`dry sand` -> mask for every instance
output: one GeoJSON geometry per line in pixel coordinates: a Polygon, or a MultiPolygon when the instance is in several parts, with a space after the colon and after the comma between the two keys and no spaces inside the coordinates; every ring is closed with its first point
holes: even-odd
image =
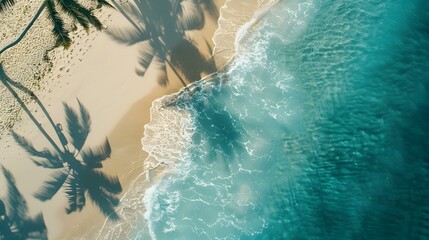
{"type": "MultiPolygon", "coordinates": [[[[88,146],[96,146],[107,136],[111,144],[112,150],[112,158],[106,161],[103,169],[106,173],[119,176],[125,194],[139,174],[143,171],[143,163],[147,155],[142,149],[141,143],[144,127],[150,120],[149,111],[153,100],[167,94],[177,92],[182,85],[173,78],[167,88],[160,87],[151,79],[157,72],[151,68],[143,79],[135,74],[134,70],[137,64],[137,48],[120,45],[109,38],[105,33],[92,31],[88,34],[81,30],[73,32],[74,45],[68,50],[56,49],[48,54],[50,61],[41,61],[45,54],[45,50],[52,46],[52,39],[46,18],[41,18],[21,43],[0,57],[0,61],[4,62],[6,72],[12,79],[20,82],[33,89],[45,105],[55,121],[65,124],[62,102],[77,107],[76,97],[89,109],[92,120],[92,130],[88,139],[88,146]]],[[[6,130],[0,137],[0,162],[14,173],[18,186],[28,201],[33,215],[42,209],[49,232],[50,239],[92,239],[98,234],[104,222],[104,216],[89,202],[82,212],[67,215],[64,210],[66,199],[62,194],[57,194],[51,202],[43,203],[35,200],[31,195],[49,175],[50,171],[33,165],[24,151],[18,147],[6,130]]],[[[219,55],[216,59],[218,67],[224,65],[234,53],[234,49],[224,50],[228,46],[233,46],[237,29],[252,17],[257,7],[266,1],[246,0],[246,12],[241,8],[243,0],[226,0],[227,4],[221,10],[221,17],[218,22],[222,29],[214,39],[217,45],[215,52],[219,55]]],[[[25,114],[21,112],[10,94],[1,87],[0,105],[1,113],[0,118],[2,129],[14,123],[14,129],[32,141],[36,147],[42,148],[49,145],[25,114]]],[[[6,45],[22,28],[42,1],[36,1],[18,2],[13,12],[0,19],[1,26],[6,26],[6,37],[0,37],[0,46],[6,45]],[[16,16],[20,16],[20,21],[13,23],[16,16]],[[23,12],[26,17],[22,19],[23,12]]],[[[202,52],[206,52],[207,48],[204,39],[212,38],[218,23],[207,16],[206,25],[202,31],[192,33],[192,38],[198,45],[202,52]]],[[[106,26],[120,26],[126,23],[119,13],[109,9],[95,11],[106,26]]],[[[49,127],[48,123],[33,102],[28,104],[43,126],[49,127]]],[[[217,0],[218,8],[224,4],[225,0],[217,0]]],[[[126,212],[126,207],[122,207],[120,212],[126,212]]],[[[174,75],[169,69],[169,76],[174,75]]],[[[54,134],[52,130],[47,131],[54,134]]]]}

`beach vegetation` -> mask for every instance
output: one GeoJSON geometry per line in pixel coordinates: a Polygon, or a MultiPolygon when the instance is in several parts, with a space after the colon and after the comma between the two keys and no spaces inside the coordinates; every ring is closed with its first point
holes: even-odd
{"type": "Polygon", "coordinates": [[[2,185],[2,189],[6,189],[5,197],[0,198],[0,239],[6,239],[4,240],[15,239],[19,240],[30,239],[47,239],[47,229],[44,220],[43,215],[40,213],[33,217],[29,217],[29,211],[27,203],[20,191],[17,188],[14,176],[3,166],[0,167],[3,174],[5,186],[2,185]]]}
{"type": "MultiPolygon", "coordinates": [[[[19,43],[21,41],[37,20],[45,9],[47,10],[49,18],[53,26],[52,32],[55,37],[56,41],[55,47],[62,46],[67,49],[71,45],[72,41],[69,35],[70,30],[66,26],[64,19],[64,15],[68,16],[75,22],[82,26],[85,30],[89,30],[89,27],[92,26],[99,30],[103,29],[103,26],[99,19],[94,15],[92,10],[84,6],[75,0],[44,0],[41,5],[31,20],[26,26],[17,39],[0,49],[0,54],[19,43]]],[[[0,0],[0,13],[11,7],[16,2],[13,0],[0,0]]],[[[94,0],[90,2],[97,2],[99,6],[113,7],[111,4],[104,0],[94,0]]]]}
{"type": "Polygon", "coordinates": [[[0,0],[0,12],[3,12],[4,11],[15,4],[15,0],[0,0]]]}
{"type": "Polygon", "coordinates": [[[207,59],[200,51],[196,45],[189,37],[186,33],[189,31],[201,29],[205,23],[204,14],[201,3],[206,3],[207,7],[213,15],[218,14],[212,1],[188,0],[136,0],[125,6],[121,6],[114,1],[112,3],[130,24],[130,28],[113,28],[109,29],[108,33],[113,39],[122,44],[127,45],[139,45],[139,66],[136,70],[137,75],[144,76],[149,66],[153,64],[160,72],[158,79],[158,83],[163,86],[167,85],[169,81],[167,74],[167,66],[170,67],[183,86],[187,86],[187,82],[193,82],[201,79],[201,73],[211,73],[217,70],[212,58],[207,59]]]}

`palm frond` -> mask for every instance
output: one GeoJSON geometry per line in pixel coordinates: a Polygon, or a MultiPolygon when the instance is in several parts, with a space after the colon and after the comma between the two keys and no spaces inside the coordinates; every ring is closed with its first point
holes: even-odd
{"type": "Polygon", "coordinates": [[[95,187],[97,188],[89,188],[88,190],[88,194],[91,200],[101,211],[105,216],[110,216],[108,217],[112,220],[119,220],[119,216],[118,215],[115,211],[115,205],[116,207],[119,203],[119,199],[113,195],[106,192],[103,189],[95,187]]]}
{"type": "Polygon", "coordinates": [[[54,27],[52,31],[57,40],[56,46],[63,46],[64,48],[68,48],[71,44],[71,40],[69,36],[68,35],[68,31],[65,29],[63,20],[62,19],[57,11],[55,7],[55,4],[53,0],[48,0],[46,1],[49,17],[54,27]]]}
{"type": "Polygon", "coordinates": [[[0,216],[8,215],[7,214],[6,207],[2,199],[0,199],[0,216]]]}
{"type": "Polygon", "coordinates": [[[89,133],[91,128],[91,120],[89,112],[83,104],[77,99],[79,106],[80,116],[80,120],[79,120],[83,130],[89,133]]]}
{"type": "Polygon", "coordinates": [[[89,29],[89,23],[88,19],[83,16],[79,11],[79,9],[75,6],[79,4],[74,1],[66,0],[59,0],[58,2],[61,7],[62,11],[73,18],[78,21],[81,26],[85,29],[89,29]]]}
{"type": "Polygon", "coordinates": [[[206,9],[213,19],[217,20],[219,17],[219,11],[217,7],[214,2],[214,0],[201,0],[203,5],[206,9]]]}
{"type": "Polygon", "coordinates": [[[136,71],[140,76],[144,76],[144,75],[153,59],[155,54],[156,54],[156,50],[153,45],[153,42],[151,41],[147,41],[140,44],[139,55],[139,67],[136,71]]]}
{"type": "Polygon", "coordinates": [[[100,163],[110,157],[111,153],[111,148],[107,138],[106,138],[105,142],[94,150],[90,149],[86,149],[82,151],[81,155],[83,160],[88,167],[93,168],[100,168],[102,167],[102,163],[100,163]]]}
{"type": "Polygon", "coordinates": [[[97,0],[97,1],[100,5],[112,8],[113,8],[115,7],[108,2],[104,0],[97,0]]]}
{"type": "Polygon", "coordinates": [[[123,12],[130,16],[135,20],[140,20],[143,18],[147,18],[151,19],[152,14],[154,14],[154,12],[150,12],[149,10],[150,10],[149,2],[145,0],[141,1],[136,0],[135,2],[134,0],[134,4],[128,4],[123,10],[123,12]]]}
{"type": "Polygon", "coordinates": [[[54,172],[51,176],[49,180],[45,182],[43,186],[34,194],[33,193],[34,197],[42,201],[45,201],[51,199],[58,191],[62,186],[66,180],[69,175],[69,171],[66,169],[62,169],[64,170],[58,170],[54,172]]]}
{"type": "Polygon", "coordinates": [[[159,74],[157,78],[158,84],[162,85],[160,86],[165,86],[167,85],[169,81],[166,72],[166,62],[165,64],[166,59],[166,55],[164,53],[160,53],[155,56],[154,60],[153,60],[156,67],[157,68],[159,69],[159,74]]]}
{"type": "Polygon", "coordinates": [[[79,122],[79,118],[77,112],[71,108],[68,104],[64,103],[63,103],[65,111],[66,116],[66,120],[67,124],[68,132],[72,140],[79,137],[74,135],[78,135],[82,130],[79,122]]]}
{"type": "Polygon", "coordinates": [[[14,232],[15,225],[10,220],[7,214],[5,204],[1,198],[0,201],[0,239],[15,239],[16,237],[15,230],[14,232]]]}
{"type": "Polygon", "coordinates": [[[67,214],[69,214],[76,211],[81,211],[86,201],[84,191],[80,185],[78,180],[75,178],[79,177],[74,174],[71,174],[67,179],[65,185],[65,192],[67,196],[68,200],[68,206],[66,209],[67,214]]]}
{"type": "Polygon", "coordinates": [[[83,26],[84,28],[88,26],[87,23],[89,23],[93,25],[97,30],[101,30],[103,27],[102,23],[101,23],[97,17],[95,17],[91,11],[87,9],[76,1],[74,0],[58,0],[59,4],[66,13],[76,19],[81,25],[83,20],[83,22],[85,22],[83,26]]]}
{"type": "Polygon", "coordinates": [[[42,166],[48,168],[59,168],[63,166],[62,162],[58,155],[51,152],[47,149],[45,149],[41,151],[36,150],[30,141],[29,141],[24,137],[20,135],[13,131],[11,131],[13,137],[18,144],[28,153],[33,156],[44,159],[46,160],[33,160],[34,163],[38,166],[42,166]]]}
{"type": "Polygon", "coordinates": [[[15,4],[15,0],[0,0],[0,12],[2,12],[9,8],[15,4]]]}
{"type": "MultiPolygon", "coordinates": [[[[64,103],[68,132],[71,139],[71,144],[75,147],[77,151],[80,151],[86,140],[90,130],[90,122],[89,115],[84,115],[79,118],[78,113],[65,103],[64,103]]],[[[81,113],[86,110],[81,108],[81,113]]]]}
{"type": "Polygon", "coordinates": [[[141,25],[143,18],[142,20],[143,15],[140,14],[138,10],[134,5],[130,4],[129,4],[126,6],[121,6],[117,3],[113,1],[112,3],[113,3],[116,8],[121,14],[135,29],[139,29],[144,26],[141,25]],[[135,14],[131,12],[135,11],[136,9],[137,11],[135,14]]]}
{"type": "Polygon", "coordinates": [[[94,16],[92,12],[86,9],[85,9],[81,12],[88,20],[97,30],[101,30],[103,29],[103,25],[100,21],[96,16],[94,16]]]}
{"type": "Polygon", "coordinates": [[[118,177],[111,177],[98,170],[92,170],[91,172],[91,176],[92,184],[93,184],[104,189],[105,190],[109,193],[116,194],[120,193],[122,191],[122,187],[121,185],[118,177]]]}
{"type": "Polygon", "coordinates": [[[35,156],[39,156],[40,152],[35,149],[31,142],[24,137],[18,134],[14,131],[11,131],[11,133],[15,141],[26,151],[31,155],[35,156]]]}
{"type": "Polygon", "coordinates": [[[182,30],[193,30],[200,29],[204,26],[205,20],[203,11],[200,5],[198,0],[189,0],[187,1],[183,1],[179,4],[181,5],[178,9],[178,14],[177,12],[178,20],[178,27],[182,30]]]}
{"type": "Polygon", "coordinates": [[[37,239],[46,239],[46,235],[47,231],[46,225],[44,221],[43,214],[39,213],[34,218],[28,219],[24,222],[24,226],[23,227],[27,233],[33,233],[32,237],[37,237],[37,239]],[[38,235],[33,236],[35,232],[38,235]]]}
{"type": "Polygon", "coordinates": [[[149,34],[148,34],[143,30],[129,29],[113,28],[109,28],[109,29],[107,33],[112,39],[121,44],[123,44],[129,46],[133,45],[140,42],[143,42],[149,39],[149,34]]]}
{"type": "MultiPolygon", "coordinates": [[[[46,234],[47,232],[45,223],[42,214],[38,214],[33,218],[28,217],[28,208],[27,203],[23,196],[18,190],[16,186],[15,180],[13,176],[10,171],[1,166],[2,170],[7,182],[7,197],[6,201],[8,206],[7,213],[8,222],[7,225],[9,225],[8,229],[2,228],[0,232],[0,238],[5,236],[5,239],[18,239],[19,235],[21,237],[19,239],[27,239],[30,235],[33,237],[38,237],[38,239],[46,239],[46,234]]],[[[6,215],[5,207],[2,201],[0,199],[0,215],[6,215]]]]}
{"type": "Polygon", "coordinates": [[[184,38],[181,43],[170,52],[171,60],[174,66],[177,67],[190,82],[194,82],[200,80],[202,72],[205,70],[205,65],[207,60],[205,58],[199,51],[199,49],[191,42],[184,38]]]}
{"type": "Polygon", "coordinates": [[[55,169],[61,168],[64,167],[64,166],[60,159],[58,158],[54,160],[56,161],[52,161],[51,159],[43,159],[41,160],[31,159],[33,163],[37,166],[46,168],[55,169]]]}
{"type": "Polygon", "coordinates": [[[28,208],[27,203],[22,195],[17,188],[16,185],[15,179],[11,172],[2,166],[1,167],[2,171],[7,183],[7,201],[9,208],[7,211],[9,217],[11,221],[16,223],[21,226],[23,220],[27,217],[28,212],[28,208]]]}

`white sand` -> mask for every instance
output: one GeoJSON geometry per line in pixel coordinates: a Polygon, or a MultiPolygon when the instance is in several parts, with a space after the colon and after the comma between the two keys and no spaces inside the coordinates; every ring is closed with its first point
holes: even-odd
{"type": "MultiPolygon", "coordinates": [[[[112,148],[112,158],[107,160],[103,169],[106,173],[119,176],[125,193],[133,181],[143,170],[143,163],[147,156],[141,149],[140,140],[143,134],[144,125],[150,121],[149,110],[153,100],[176,91],[182,86],[173,78],[167,88],[160,88],[152,78],[157,73],[151,68],[143,79],[135,74],[134,70],[137,64],[137,52],[135,48],[121,45],[110,39],[105,33],[92,31],[88,34],[81,30],[72,34],[74,43],[69,50],[59,48],[49,53],[50,61],[42,61],[44,50],[50,47],[53,42],[48,21],[45,17],[38,20],[35,26],[21,43],[1,56],[7,74],[14,80],[21,82],[35,91],[55,121],[65,125],[63,102],[77,107],[76,97],[89,109],[92,120],[92,130],[88,139],[87,146],[96,146],[108,135],[112,148]]],[[[25,114],[19,111],[19,107],[9,93],[1,85],[0,106],[1,135],[0,139],[0,162],[14,173],[18,186],[28,201],[32,213],[43,211],[50,239],[70,239],[85,235],[90,238],[100,229],[104,221],[104,216],[89,202],[81,213],[66,214],[64,209],[66,202],[64,194],[58,193],[51,202],[41,203],[31,196],[52,171],[35,166],[28,158],[28,155],[15,143],[7,131],[2,130],[13,121],[15,130],[29,139],[39,148],[48,147],[49,144],[25,114]]],[[[42,0],[37,1],[18,1],[13,12],[0,19],[0,26],[6,26],[6,37],[0,37],[0,46],[3,46],[14,38],[30,19],[42,0]],[[13,22],[20,15],[20,21],[13,22]]],[[[232,37],[224,38],[222,30],[214,39],[218,46],[217,50],[221,57],[217,59],[217,65],[222,66],[233,54],[233,50],[228,52],[221,50],[223,46],[231,46],[235,38],[233,33],[253,15],[259,2],[255,0],[251,0],[253,8],[238,21],[233,21],[234,14],[229,16],[226,12],[241,13],[232,7],[224,7],[220,23],[234,22],[234,27],[226,27],[232,37]]],[[[200,32],[196,32],[191,35],[203,52],[207,51],[204,40],[212,37],[217,23],[207,16],[206,27],[200,32]]],[[[106,25],[120,26],[127,23],[118,12],[104,8],[95,12],[106,25]]],[[[51,135],[55,134],[34,103],[28,105],[51,135]]],[[[237,5],[242,0],[229,0],[228,3],[237,5]]],[[[225,0],[217,0],[219,8],[225,0]]]]}
{"type": "MultiPolygon", "coordinates": [[[[87,146],[97,146],[120,122],[123,117],[140,98],[151,95],[154,99],[179,88],[174,84],[167,89],[160,89],[155,81],[151,81],[151,75],[155,74],[152,70],[148,71],[144,79],[136,75],[134,70],[137,63],[137,52],[135,48],[121,45],[113,41],[104,33],[95,32],[88,34],[83,31],[74,32],[74,43],[70,49],[66,50],[59,48],[49,53],[53,66],[51,71],[46,73],[36,87],[26,84],[35,91],[55,121],[65,125],[63,101],[75,107],[77,106],[76,97],[85,105],[91,114],[92,124],[92,130],[87,141],[87,146]]],[[[15,174],[18,186],[27,199],[32,210],[42,209],[49,232],[50,239],[56,239],[64,231],[64,227],[70,227],[73,219],[85,216],[85,211],[90,212],[102,221],[104,217],[97,209],[88,204],[83,214],[75,213],[70,215],[66,214],[64,208],[66,200],[63,194],[57,194],[52,201],[45,203],[38,202],[31,195],[43,182],[52,171],[35,166],[27,156],[6,131],[4,136],[0,140],[0,146],[2,150],[1,164],[3,164],[15,174]]],[[[119,153],[125,151],[123,141],[127,142],[130,138],[122,136],[118,139],[113,139],[109,136],[113,150],[112,159],[106,161],[105,172],[119,176],[124,189],[127,190],[130,180],[127,173],[135,169],[143,169],[136,162],[144,160],[143,154],[135,154],[124,158],[119,153]]],[[[22,116],[22,121],[15,121],[14,130],[28,138],[40,149],[50,145],[24,113],[15,111],[20,109],[13,97],[6,91],[2,91],[2,109],[12,109],[13,114],[3,115],[4,121],[17,120],[22,116]]],[[[24,83],[31,81],[32,72],[24,74],[20,71],[21,65],[17,61],[15,64],[5,65],[6,73],[14,80],[24,83]]],[[[29,56],[29,47],[21,43],[3,55],[1,59],[16,61],[22,59],[20,49],[26,50],[29,56]]],[[[126,23],[118,13],[110,9],[104,9],[105,25],[114,22],[116,27],[126,23]],[[112,14],[110,21],[106,21],[108,14],[112,14]]],[[[42,125],[52,136],[56,136],[36,105],[31,102],[28,106],[42,125]]],[[[141,150],[139,139],[143,131],[135,129],[131,132],[136,134],[135,149],[141,150]]],[[[38,32],[30,32],[25,40],[29,39],[38,32]]],[[[39,24],[47,24],[46,19],[40,19],[39,24]]],[[[36,56],[31,58],[32,62],[37,62],[36,56]]],[[[142,129],[145,122],[138,122],[142,129]]],[[[16,6],[18,10],[27,7],[16,6]]]]}

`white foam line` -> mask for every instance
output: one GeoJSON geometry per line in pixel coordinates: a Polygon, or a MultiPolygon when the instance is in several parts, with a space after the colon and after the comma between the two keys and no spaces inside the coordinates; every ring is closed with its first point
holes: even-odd
{"type": "MultiPolygon", "coordinates": [[[[249,36],[250,32],[248,30],[252,28],[256,24],[267,14],[272,6],[279,2],[279,0],[272,1],[262,8],[257,10],[254,16],[251,20],[243,24],[238,30],[234,44],[236,48],[242,41],[249,36]],[[243,32],[243,35],[237,34],[243,32]]],[[[169,95],[164,96],[155,100],[152,104],[150,111],[150,120],[148,124],[146,124],[145,129],[146,131],[146,126],[151,124],[153,120],[154,103],[158,102],[162,102],[166,99],[171,98],[175,99],[180,94],[189,89],[185,88],[180,91],[176,93],[169,95]]],[[[221,26],[220,22],[223,17],[221,13],[228,8],[227,4],[233,0],[227,0],[224,4],[220,9],[220,15],[217,22],[218,24],[218,29],[216,30],[212,39],[215,45],[211,54],[214,55],[217,43],[215,42],[215,38],[217,34],[221,31],[221,26]]],[[[121,203],[131,193],[131,189],[134,188],[138,180],[149,171],[152,169],[144,169],[144,171],[138,175],[136,179],[134,179],[129,189],[120,200],[121,203]]],[[[205,77],[200,80],[205,80],[211,78],[215,75],[222,71],[232,62],[238,52],[236,51],[224,66],[222,66],[220,70],[205,77]]],[[[99,240],[104,229],[110,218],[107,218],[104,223],[99,232],[96,240],[99,240]]],[[[156,182],[152,182],[153,186],[146,188],[145,193],[149,189],[154,186],[161,181],[162,177],[156,182]]],[[[148,151],[148,157],[144,161],[148,161],[152,156],[148,151]]],[[[263,5],[265,1],[259,2],[259,8],[263,5]]],[[[196,83],[189,85],[191,87],[196,83]]],[[[167,170],[167,167],[163,172],[167,170]]]]}
{"type": "MultiPolygon", "coordinates": [[[[244,40],[250,35],[251,31],[247,31],[260,22],[262,19],[269,11],[272,7],[282,0],[261,0],[263,1],[258,0],[258,8],[253,16],[250,20],[246,22],[237,30],[234,43],[235,52],[233,54],[225,64],[221,68],[218,72],[222,71],[226,66],[230,65],[235,58],[237,54],[237,48],[243,40],[244,40]],[[242,36],[238,33],[243,33],[242,36]]],[[[224,15],[227,11],[228,5],[232,0],[226,0],[224,4],[220,9],[220,15],[217,21],[218,27],[214,34],[212,38],[214,45],[212,52],[213,56],[227,50],[228,49],[218,49],[220,44],[216,42],[216,38],[223,33],[222,28],[222,22],[225,18],[224,15]]]]}

